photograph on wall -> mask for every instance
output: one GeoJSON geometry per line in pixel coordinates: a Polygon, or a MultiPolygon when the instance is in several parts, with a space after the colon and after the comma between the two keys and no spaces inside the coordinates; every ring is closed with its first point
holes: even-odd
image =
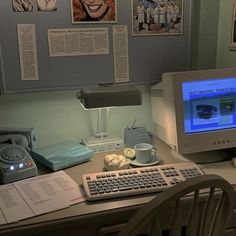
{"type": "Polygon", "coordinates": [[[13,11],[20,12],[27,12],[25,11],[29,12],[33,11],[33,4],[32,0],[12,0],[12,3],[13,11]]]}
{"type": "Polygon", "coordinates": [[[139,36],[146,35],[177,35],[183,33],[183,0],[132,0],[132,19],[133,35],[139,36]]]}
{"type": "Polygon", "coordinates": [[[232,23],[231,34],[231,38],[230,49],[232,50],[236,50],[236,4],[234,4],[233,7],[233,12],[232,23]]]}
{"type": "Polygon", "coordinates": [[[39,11],[56,11],[57,9],[57,0],[37,0],[37,7],[39,11]]]}
{"type": "Polygon", "coordinates": [[[92,0],[94,1],[88,0],[71,0],[71,7],[72,23],[76,24],[77,23],[115,23],[117,20],[117,0],[92,0]]]}

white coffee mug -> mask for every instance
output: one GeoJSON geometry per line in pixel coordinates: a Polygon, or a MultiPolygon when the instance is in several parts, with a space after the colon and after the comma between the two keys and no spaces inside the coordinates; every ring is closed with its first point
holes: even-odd
{"type": "Polygon", "coordinates": [[[155,154],[156,156],[156,151],[151,144],[145,143],[139,143],[134,146],[135,152],[135,154],[137,162],[143,163],[147,163],[151,162],[152,159],[155,154]]]}

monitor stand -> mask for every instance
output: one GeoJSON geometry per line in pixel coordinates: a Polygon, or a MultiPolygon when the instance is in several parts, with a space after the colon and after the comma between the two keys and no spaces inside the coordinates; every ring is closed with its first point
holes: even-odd
{"type": "Polygon", "coordinates": [[[218,150],[195,153],[187,154],[182,154],[183,157],[191,161],[196,163],[197,164],[202,164],[213,163],[222,161],[226,161],[228,156],[227,148],[223,150],[218,150]]]}

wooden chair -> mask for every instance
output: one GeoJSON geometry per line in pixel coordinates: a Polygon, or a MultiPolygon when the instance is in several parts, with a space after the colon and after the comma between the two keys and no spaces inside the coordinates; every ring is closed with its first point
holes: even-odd
{"type": "Polygon", "coordinates": [[[232,186],[225,180],[219,176],[215,175],[204,175],[189,179],[174,186],[159,194],[155,198],[145,205],[131,218],[118,235],[123,236],[145,235],[152,236],[159,236],[163,235],[174,236],[222,236],[226,223],[233,210],[234,204],[234,192],[232,186]],[[172,217],[166,219],[164,216],[169,206],[171,206],[172,217]],[[168,222],[168,229],[162,228],[160,223],[162,221],[168,222]],[[185,221],[183,218],[183,207],[185,210],[185,221]],[[185,204],[189,199],[189,204],[185,204]]]}

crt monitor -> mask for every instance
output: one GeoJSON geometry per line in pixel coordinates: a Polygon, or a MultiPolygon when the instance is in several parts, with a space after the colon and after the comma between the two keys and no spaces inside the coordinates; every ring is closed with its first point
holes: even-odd
{"type": "Polygon", "coordinates": [[[178,153],[194,159],[193,161],[200,163],[207,162],[215,162],[225,157],[226,149],[236,147],[236,67],[234,68],[228,68],[209,70],[164,73],[162,76],[162,81],[151,87],[152,117],[157,129],[156,131],[159,138],[165,142],[178,153]]]}

